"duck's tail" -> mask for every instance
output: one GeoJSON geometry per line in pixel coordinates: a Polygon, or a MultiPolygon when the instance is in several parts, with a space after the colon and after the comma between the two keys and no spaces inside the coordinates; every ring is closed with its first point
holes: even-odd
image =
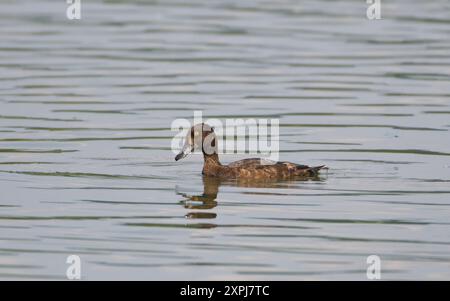
{"type": "Polygon", "coordinates": [[[323,169],[327,169],[329,168],[325,165],[321,165],[321,166],[310,167],[309,166],[308,171],[311,176],[317,176],[320,170],[323,169]]]}

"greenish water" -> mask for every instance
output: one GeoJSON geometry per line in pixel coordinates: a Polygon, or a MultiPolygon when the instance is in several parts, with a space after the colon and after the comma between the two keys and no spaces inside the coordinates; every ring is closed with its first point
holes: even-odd
{"type": "MultiPolygon", "coordinates": [[[[82,1],[82,21],[67,21],[65,1],[1,1],[0,7],[0,280],[21,279],[66,279],[66,257],[75,253],[82,258],[82,279],[209,280],[366,280],[366,258],[373,254],[381,257],[382,279],[450,279],[450,6],[448,1],[383,1],[381,21],[366,20],[366,1],[224,1],[82,1]],[[201,178],[202,159],[195,155],[176,163],[170,148],[173,133],[169,128],[175,118],[193,118],[193,110],[201,110],[206,118],[280,118],[281,160],[314,165],[327,164],[331,169],[317,180],[268,183],[218,181],[201,178]]],[[[226,155],[221,161],[230,162],[246,156],[226,155]]]]}

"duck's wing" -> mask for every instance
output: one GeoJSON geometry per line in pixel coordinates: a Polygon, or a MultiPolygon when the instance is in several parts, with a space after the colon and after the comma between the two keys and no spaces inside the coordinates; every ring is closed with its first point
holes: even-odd
{"type": "Polygon", "coordinates": [[[277,162],[267,160],[258,158],[251,158],[249,159],[245,159],[233,162],[229,164],[228,163],[228,167],[235,168],[249,168],[256,167],[260,166],[265,165],[277,164],[277,162]]]}
{"type": "Polygon", "coordinates": [[[233,162],[228,165],[228,167],[237,168],[264,168],[264,166],[274,166],[279,168],[298,169],[307,169],[311,166],[297,164],[289,162],[278,161],[274,161],[266,159],[256,158],[251,158],[249,159],[245,159],[233,162]]]}
{"type": "Polygon", "coordinates": [[[263,173],[272,176],[276,175],[276,176],[284,178],[291,177],[313,177],[317,176],[320,169],[325,168],[325,166],[318,166],[312,167],[310,166],[297,164],[289,162],[276,162],[272,165],[261,165],[255,168],[256,172],[263,173]]]}
{"type": "Polygon", "coordinates": [[[286,178],[295,176],[308,177],[317,176],[320,169],[325,168],[325,166],[318,166],[314,167],[287,162],[279,162],[253,158],[251,159],[246,159],[234,162],[229,164],[228,167],[238,172],[239,176],[257,179],[274,178],[286,178]]]}

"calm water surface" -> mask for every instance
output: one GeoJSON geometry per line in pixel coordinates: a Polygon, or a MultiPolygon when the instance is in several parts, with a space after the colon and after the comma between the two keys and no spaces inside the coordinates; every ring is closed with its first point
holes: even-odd
{"type": "MultiPolygon", "coordinates": [[[[366,17],[366,1],[198,1],[82,1],[82,21],[67,21],[65,1],[1,1],[0,10],[0,279],[65,279],[67,255],[75,254],[81,257],[83,279],[212,280],[237,280],[366,279],[366,257],[374,253],[382,258],[382,279],[450,279],[450,6],[448,1],[383,1],[381,21],[369,21],[366,17]],[[201,178],[202,158],[196,155],[176,163],[169,147],[174,134],[169,128],[175,118],[192,118],[194,110],[202,110],[205,117],[280,118],[281,159],[308,164],[327,164],[331,169],[318,180],[260,184],[221,182],[201,178]]],[[[226,162],[246,157],[228,154],[221,159],[226,162]]]]}

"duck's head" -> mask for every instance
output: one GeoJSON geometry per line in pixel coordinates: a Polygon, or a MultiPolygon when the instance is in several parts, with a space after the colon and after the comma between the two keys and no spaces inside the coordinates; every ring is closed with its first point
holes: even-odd
{"type": "Polygon", "coordinates": [[[217,155],[218,152],[217,147],[216,135],[215,135],[213,127],[205,123],[201,123],[193,126],[187,134],[183,148],[180,152],[175,158],[176,162],[177,161],[184,158],[189,154],[198,150],[201,150],[205,156],[210,156],[217,155]]]}

